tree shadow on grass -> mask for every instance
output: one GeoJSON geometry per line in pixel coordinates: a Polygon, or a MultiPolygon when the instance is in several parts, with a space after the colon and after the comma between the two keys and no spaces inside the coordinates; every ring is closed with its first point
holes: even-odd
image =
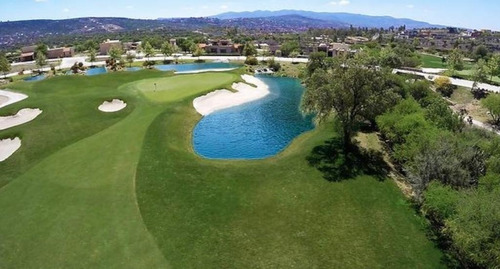
{"type": "Polygon", "coordinates": [[[389,174],[390,168],[383,158],[382,152],[360,148],[358,145],[354,145],[348,152],[344,152],[342,139],[337,137],[327,141],[326,140],[324,145],[321,145],[314,148],[311,153],[306,159],[310,165],[322,172],[325,179],[331,182],[339,182],[344,180],[351,179],[363,174],[372,176],[376,178],[380,181],[384,181],[389,174]]]}

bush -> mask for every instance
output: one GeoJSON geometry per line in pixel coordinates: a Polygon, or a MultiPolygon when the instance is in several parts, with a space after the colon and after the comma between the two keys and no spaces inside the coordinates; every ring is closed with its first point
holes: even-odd
{"type": "Polygon", "coordinates": [[[154,61],[144,61],[143,66],[149,68],[150,68],[156,64],[156,62],[154,61]]]}
{"type": "Polygon", "coordinates": [[[250,65],[258,65],[258,60],[257,58],[252,56],[248,56],[245,61],[245,64],[250,65]]]}
{"type": "Polygon", "coordinates": [[[193,62],[197,63],[205,63],[205,60],[201,59],[198,59],[193,62]]]}
{"type": "Polygon", "coordinates": [[[275,71],[273,72],[278,72],[281,68],[281,64],[277,62],[276,62],[274,58],[273,58],[269,60],[267,64],[268,67],[273,69],[275,71]]]}
{"type": "Polygon", "coordinates": [[[442,96],[447,97],[451,97],[456,87],[453,85],[451,83],[450,79],[447,77],[439,77],[433,82],[435,83],[437,92],[439,92],[442,96]]]}

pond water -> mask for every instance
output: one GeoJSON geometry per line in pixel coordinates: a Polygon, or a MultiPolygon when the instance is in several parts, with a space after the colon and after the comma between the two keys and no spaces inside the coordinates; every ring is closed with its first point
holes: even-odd
{"type": "Polygon", "coordinates": [[[304,89],[299,80],[290,78],[281,78],[266,76],[258,76],[270,86],[271,94],[262,99],[236,107],[218,111],[203,117],[194,129],[193,138],[193,146],[196,153],[203,157],[211,159],[262,159],[276,155],[286,148],[295,137],[314,128],[313,116],[303,116],[299,108],[304,89]]]}
{"type": "Polygon", "coordinates": [[[46,75],[44,74],[39,74],[41,75],[32,76],[25,78],[24,77],[24,81],[33,82],[42,80],[46,78],[46,75]]]}
{"type": "Polygon", "coordinates": [[[99,67],[95,68],[91,68],[86,71],[86,75],[89,76],[99,75],[102,74],[107,73],[107,71],[105,67],[99,67]]]}
{"type": "Polygon", "coordinates": [[[182,72],[199,71],[213,69],[223,69],[236,68],[240,67],[240,65],[229,63],[194,63],[192,64],[176,64],[160,65],[156,65],[155,68],[162,71],[171,71],[182,72]]]}

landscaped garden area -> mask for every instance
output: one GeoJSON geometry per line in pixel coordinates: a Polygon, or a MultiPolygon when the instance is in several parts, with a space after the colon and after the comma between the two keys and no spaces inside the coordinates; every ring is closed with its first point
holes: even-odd
{"type": "MultiPolygon", "coordinates": [[[[30,98],[0,110],[2,116],[14,113],[24,107],[39,107],[43,112],[35,121],[0,132],[0,138],[21,137],[23,146],[6,161],[0,163],[0,243],[1,268],[291,268],[443,268],[441,251],[427,238],[424,218],[418,215],[393,181],[384,174],[363,173],[358,175],[332,178],[332,169],[318,169],[318,162],[325,167],[335,166],[328,157],[336,150],[338,138],[332,124],[324,123],[295,139],[284,151],[273,157],[260,160],[211,160],[200,157],[193,149],[193,130],[201,118],[191,104],[194,98],[218,89],[230,89],[233,82],[241,82],[242,69],[224,72],[181,75],[153,70],[112,73],[94,76],[62,76],[31,83],[19,81],[8,85],[10,90],[27,94],[30,98]],[[98,110],[98,105],[116,98],[128,104],[123,110],[113,113],[104,113],[98,110]]],[[[373,144],[373,135],[363,139],[373,144]]]]}

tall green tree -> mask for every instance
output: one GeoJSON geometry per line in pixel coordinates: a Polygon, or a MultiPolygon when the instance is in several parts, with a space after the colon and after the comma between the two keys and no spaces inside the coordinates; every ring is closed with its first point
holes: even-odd
{"type": "Polygon", "coordinates": [[[488,79],[487,78],[489,73],[488,66],[485,61],[485,60],[481,58],[481,59],[478,60],[474,68],[473,73],[473,78],[474,82],[487,82],[488,79]]]}
{"type": "Polygon", "coordinates": [[[498,54],[494,54],[489,60],[487,64],[488,68],[488,73],[490,76],[491,81],[495,76],[500,76],[500,53],[496,53],[498,54]]]}
{"type": "Polygon", "coordinates": [[[41,70],[46,64],[47,66],[46,56],[42,53],[38,53],[36,59],[36,64],[41,70]]]}
{"type": "Polygon", "coordinates": [[[148,57],[148,63],[151,56],[154,56],[154,52],[155,54],[153,47],[150,43],[146,41],[146,44],[144,44],[144,53],[146,56],[147,59],[148,57]]]}
{"type": "Polygon", "coordinates": [[[7,75],[5,74],[11,70],[11,65],[7,59],[4,54],[0,54],[0,73],[1,71],[4,75],[4,77],[7,75]]]}
{"type": "Polygon", "coordinates": [[[126,56],[126,60],[129,64],[129,66],[130,68],[135,59],[136,58],[135,55],[129,52],[129,54],[128,52],[126,56]]]}
{"type": "Polygon", "coordinates": [[[313,74],[314,72],[321,69],[321,70],[326,71],[329,67],[330,66],[328,63],[327,59],[327,55],[323,52],[317,52],[315,53],[311,53],[309,56],[309,60],[307,64],[306,71],[306,75],[309,79],[313,74]]]}
{"type": "Polygon", "coordinates": [[[164,60],[166,61],[166,57],[171,56],[174,52],[174,48],[171,43],[167,41],[167,42],[164,43],[161,48],[161,51],[164,56],[164,60]]]}
{"type": "Polygon", "coordinates": [[[372,107],[368,105],[376,96],[382,94],[386,89],[382,88],[383,82],[384,74],[376,69],[367,67],[363,63],[365,61],[358,56],[352,59],[348,59],[334,63],[328,71],[318,68],[306,82],[306,91],[303,97],[302,104],[302,109],[308,113],[315,113],[320,121],[325,119],[332,115],[336,117],[342,129],[342,133],[344,150],[349,151],[352,149],[352,138],[355,134],[356,126],[362,121],[366,119],[362,116],[372,107]]]}
{"type": "Polygon", "coordinates": [[[205,50],[202,48],[198,46],[197,45],[195,49],[194,47],[193,54],[193,56],[198,58],[198,61],[200,61],[200,57],[204,55],[205,54],[205,50]]]}
{"type": "Polygon", "coordinates": [[[89,60],[91,63],[92,66],[93,64],[96,60],[97,55],[96,51],[92,46],[89,50],[89,60]]]}
{"type": "Polygon", "coordinates": [[[251,42],[246,42],[246,43],[243,49],[243,55],[246,56],[255,56],[257,53],[257,51],[253,43],[251,42]]]}
{"type": "Polygon", "coordinates": [[[485,108],[489,110],[490,115],[493,119],[493,123],[499,125],[500,123],[500,95],[496,94],[490,94],[489,96],[482,100],[482,104],[485,108]]]}
{"type": "Polygon", "coordinates": [[[108,53],[111,59],[117,62],[120,60],[121,60],[123,51],[122,50],[121,48],[117,47],[112,47],[109,51],[108,53]]]}
{"type": "Polygon", "coordinates": [[[463,55],[459,49],[454,49],[450,54],[447,59],[448,67],[453,71],[458,71],[463,70],[464,66],[463,55]]]}
{"type": "Polygon", "coordinates": [[[487,60],[487,59],[489,55],[489,51],[487,47],[483,45],[479,45],[474,49],[473,56],[476,61],[479,61],[480,59],[487,60]]]}
{"type": "Polygon", "coordinates": [[[148,60],[149,63],[149,61],[151,56],[154,56],[154,50],[152,46],[149,42],[146,42],[143,48],[144,50],[145,55],[148,60]]]}
{"type": "Polygon", "coordinates": [[[42,43],[38,44],[35,50],[35,51],[37,55],[40,54],[44,54],[42,55],[47,56],[48,50],[48,46],[45,44],[42,43]]]}
{"type": "Polygon", "coordinates": [[[288,41],[284,43],[283,44],[281,47],[281,52],[283,57],[287,57],[294,51],[300,51],[300,46],[298,42],[296,41],[288,41]]]}

